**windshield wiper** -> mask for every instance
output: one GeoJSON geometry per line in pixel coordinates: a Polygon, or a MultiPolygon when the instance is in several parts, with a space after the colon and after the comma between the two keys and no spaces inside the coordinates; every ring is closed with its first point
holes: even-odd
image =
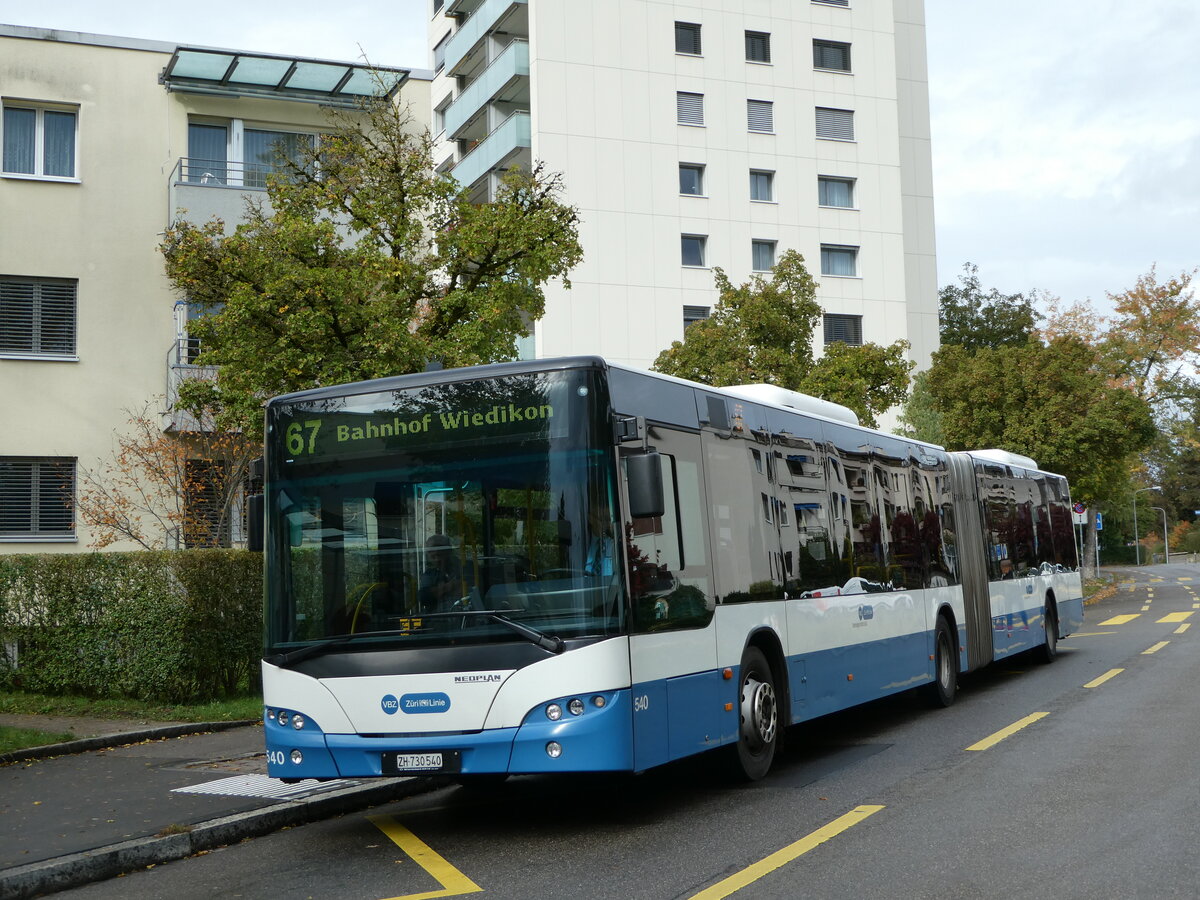
{"type": "Polygon", "coordinates": [[[490,619],[506,627],[523,638],[548,651],[557,654],[562,653],[566,646],[564,641],[556,635],[550,635],[508,617],[498,610],[458,610],[416,615],[412,618],[437,618],[480,617],[490,619]]]}
{"type": "Polygon", "coordinates": [[[265,658],[267,663],[277,666],[286,666],[328,652],[337,647],[347,644],[360,638],[372,637],[406,636],[411,634],[411,630],[391,630],[362,632],[340,636],[265,658]]]}

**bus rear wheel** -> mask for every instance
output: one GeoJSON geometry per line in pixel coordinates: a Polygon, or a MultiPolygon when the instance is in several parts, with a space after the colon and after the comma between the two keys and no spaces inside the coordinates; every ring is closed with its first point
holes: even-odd
{"type": "Polygon", "coordinates": [[[1057,658],[1058,625],[1056,611],[1052,603],[1048,602],[1043,612],[1044,638],[1043,644],[1035,650],[1035,655],[1039,662],[1049,664],[1057,658]]]}
{"type": "Polygon", "coordinates": [[[767,774],[773,761],[779,738],[779,714],[773,673],[765,656],[759,648],[751,646],[744,651],[740,667],[739,716],[740,720],[734,774],[747,781],[758,781],[767,774]]]}
{"type": "Polygon", "coordinates": [[[948,707],[954,703],[957,690],[957,655],[954,648],[953,632],[947,619],[939,615],[934,637],[935,680],[925,688],[925,696],[930,705],[936,707],[948,707]]]}

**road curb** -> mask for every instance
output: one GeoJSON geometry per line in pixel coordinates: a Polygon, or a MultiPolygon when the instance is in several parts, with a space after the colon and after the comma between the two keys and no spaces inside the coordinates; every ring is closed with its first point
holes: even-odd
{"type": "Polygon", "coordinates": [[[53,744],[38,746],[0,754],[0,765],[16,762],[34,760],[104,749],[137,743],[147,740],[163,739],[194,734],[219,731],[258,724],[261,720],[256,718],[245,720],[179,724],[84,738],[53,744]]]}
{"type": "Polygon", "coordinates": [[[289,827],[413,796],[440,787],[433,779],[389,778],[346,788],[309,798],[289,801],[283,804],[198,823],[185,833],[136,839],[91,850],[15,867],[0,871],[0,900],[21,900],[41,894],[72,888],[150,866],[175,860],[289,827]]]}

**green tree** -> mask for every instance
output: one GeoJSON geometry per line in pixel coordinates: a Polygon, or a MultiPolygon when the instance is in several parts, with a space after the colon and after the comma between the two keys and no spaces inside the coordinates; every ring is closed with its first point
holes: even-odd
{"type": "MultiPolygon", "coordinates": [[[[929,372],[929,387],[942,415],[945,444],[949,449],[1001,448],[1033,457],[1042,468],[1067,476],[1074,498],[1095,509],[1126,487],[1136,455],[1154,442],[1157,432],[1149,405],[1130,391],[1110,383],[1097,350],[1073,338],[1057,338],[1048,345],[1038,343],[982,349],[973,354],[959,346],[946,346],[937,352],[929,372]]],[[[1095,548],[1095,527],[1088,529],[1088,548],[1095,548]]],[[[1092,553],[1084,551],[1084,569],[1091,567],[1092,553]]]]}
{"type": "Polygon", "coordinates": [[[896,432],[904,436],[935,444],[944,444],[945,438],[942,423],[942,415],[930,385],[929,370],[925,370],[913,376],[910,396],[903,406],[896,432]]]}
{"type": "Polygon", "coordinates": [[[977,266],[966,262],[956,284],[950,284],[943,287],[939,293],[940,340],[942,345],[958,345],[969,351],[1025,344],[1034,332],[1036,323],[1040,316],[1034,308],[1034,299],[1020,293],[1005,295],[995,288],[985,291],[979,279],[977,266]]]}
{"type": "Polygon", "coordinates": [[[260,434],[262,401],[271,395],[321,385],[420,371],[433,359],[450,367],[516,358],[515,342],[544,311],[543,284],[558,276],[569,288],[568,273],[581,258],[577,210],[560,202],[561,179],[540,169],[509,172],[491,203],[474,204],[451,176],[434,171],[430,135],[414,129],[408,111],[385,99],[375,99],[355,114],[331,112],[330,133],[302,159],[285,161],[285,173],[268,178],[267,203],[248,202],[244,221],[229,234],[219,219],[200,225],[179,220],[169,229],[162,245],[168,279],[181,295],[210,312],[192,323],[191,334],[201,342],[200,364],[218,367],[215,381],[190,381],[180,393],[185,408],[215,407],[221,411],[221,424],[260,434]]]}
{"type": "Polygon", "coordinates": [[[713,271],[719,296],[711,317],[689,325],[684,341],[676,341],[658,356],[653,367],[656,371],[714,386],[754,383],[766,383],[815,395],[851,407],[865,424],[876,425],[876,415],[904,398],[912,365],[904,356],[908,343],[899,341],[887,347],[831,345],[821,361],[813,361],[812,336],[823,312],[815,297],[817,286],[798,251],[790,250],[781,255],[769,278],[757,275],[749,282],[734,286],[720,267],[713,271]]]}

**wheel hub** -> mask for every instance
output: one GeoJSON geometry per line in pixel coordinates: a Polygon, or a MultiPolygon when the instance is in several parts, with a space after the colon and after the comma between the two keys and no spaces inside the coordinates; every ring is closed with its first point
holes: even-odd
{"type": "Polygon", "coordinates": [[[773,741],[777,727],[777,714],[775,694],[771,684],[759,681],[751,676],[745,680],[742,693],[741,716],[744,734],[756,748],[768,745],[773,741]]]}

